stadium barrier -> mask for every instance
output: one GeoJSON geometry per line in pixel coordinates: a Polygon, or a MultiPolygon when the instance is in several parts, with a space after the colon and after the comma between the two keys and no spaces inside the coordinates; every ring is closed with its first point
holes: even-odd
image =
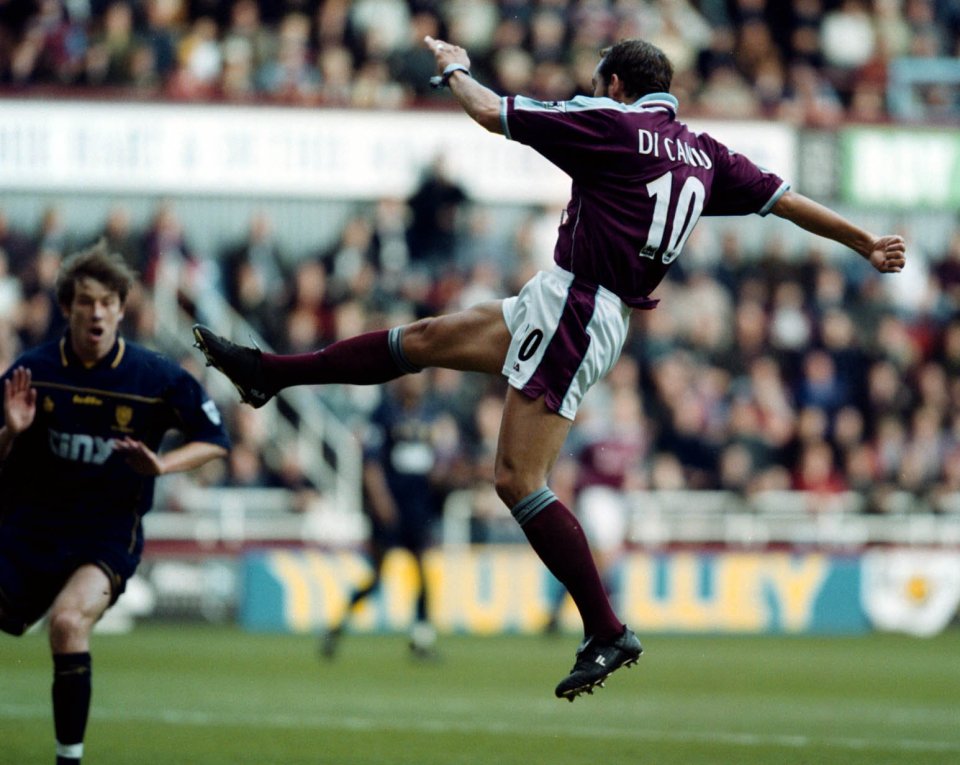
{"type": "MultiPolygon", "coordinates": [[[[960,595],[960,512],[900,513],[879,517],[860,513],[856,495],[840,495],[829,511],[811,513],[811,497],[800,493],[760,495],[750,502],[723,492],[642,492],[630,496],[633,512],[627,548],[612,577],[619,612],[648,632],[849,633],[877,629],[934,635],[955,619],[960,595]]],[[[180,512],[154,511],[144,518],[148,542],[139,580],[147,587],[131,605],[136,615],[237,621],[247,629],[296,632],[319,630],[340,616],[349,590],[370,575],[361,545],[368,532],[363,517],[321,500],[305,512],[294,512],[290,493],[280,489],[191,489],[179,496],[180,512]]],[[[430,612],[440,630],[471,633],[534,632],[543,628],[559,587],[525,543],[512,518],[483,516],[484,535],[499,544],[475,544],[478,527],[469,491],[452,494],[437,533],[439,544],[428,553],[427,568],[434,591],[430,612]]],[[[416,574],[410,558],[398,551],[388,558],[382,589],[357,615],[356,630],[391,631],[409,627],[416,574]]],[[[561,624],[576,630],[577,616],[567,602],[561,624]]]]}
{"type": "MultiPolygon", "coordinates": [[[[646,633],[711,633],[854,634],[874,629],[902,631],[923,636],[940,633],[956,615],[960,599],[960,550],[874,549],[859,555],[782,551],[695,551],[633,552],[621,558],[611,578],[616,609],[626,621],[646,633]]],[[[453,549],[435,548],[424,561],[431,594],[430,615],[439,631],[479,634],[540,632],[545,627],[559,587],[532,552],[522,546],[493,546],[453,549]]],[[[349,592],[370,576],[367,560],[354,551],[274,550],[250,552],[243,558],[238,618],[244,628],[257,631],[314,632],[340,620],[349,592]]],[[[414,610],[416,567],[408,553],[397,550],[388,555],[379,592],[359,610],[351,624],[356,631],[401,631],[409,628],[414,610]]],[[[562,613],[562,625],[573,631],[580,623],[569,601],[562,613]]]]}

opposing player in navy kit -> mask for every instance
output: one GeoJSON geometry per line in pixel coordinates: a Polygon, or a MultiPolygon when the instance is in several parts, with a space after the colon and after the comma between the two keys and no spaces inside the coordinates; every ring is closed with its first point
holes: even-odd
{"type": "Polygon", "coordinates": [[[880,272],[895,273],[904,267],[905,245],[899,236],[875,236],[819,204],[789,190],[787,183],[705,134],[697,134],[677,119],[678,102],[669,92],[673,68],[661,50],[641,40],[625,40],[603,51],[595,71],[593,96],[546,104],[521,96],[501,97],[470,77],[468,55],[462,48],[428,37],[424,40],[437,59],[436,85],[448,86],[468,116],[486,129],[530,146],[572,176],[571,200],[560,226],[552,270],[535,275],[515,297],[341,341],[313,354],[277,356],[238,346],[199,326],[193,331],[208,360],[232,380],[245,401],[260,407],[279,390],[290,385],[336,383],[376,384],[430,365],[505,375],[509,381],[496,460],[495,487],[547,567],[568,589],[582,617],[585,635],[571,672],[558,684],[555,695],[571,700],[601,683],[613,670],[637,661],[642,649],[635,635],[619,620],[609,603],[581,527],[545,484],[585,391],[614,365],[625,341],[631,309],[650,309],[658,302],[651,296],[702,215],[774,214],[852,248],[880,272]]]}
{"type": "Polygon", "coordinates": [[[179,365],[146,348],[127,342],[117,333],[134,275],[119,255],[111,255],[103,242],[65,258],[57,282],[57,298],[68,324],[64,338],[25,352],[3,376],[3,420],[0,429],[0,629],[17,636],[48,612],[49,641],[54,665],[52,696],[58,765],[80,763],[91,694],[90,634],[95,623],[118,598],[138,565],[144,542],[141,519],[151,506],[156,478],[167,473],[190,470],[227,453],[228,441],[218,410],[197,381],[179,365]],[[183,444],[158,454],[162,438],[172,429],[182,433],[183,444]]]}
{"type": "Polygon", "coordinates": [[[425,377],[408,375],[386,386],[382,401],[372,414],[364,438],[363,485],[371,526],[369,550],[372,567],[372,577],[349,594],[344,616],[321,637],[320,654],[330,659],[335,655],[340,638],[355,610],[380,585],[386,554],[393,549],[403,549],[411,553],[417,572],[415,610],[409,645],[414,657],[434,658],[436,633],[428,617],[428,586],[424,558],[430,543],[431,524],[438,514],[440,503],[434,482],[437,460],[434,431],[441,412],[429,395],[425,377]]]}

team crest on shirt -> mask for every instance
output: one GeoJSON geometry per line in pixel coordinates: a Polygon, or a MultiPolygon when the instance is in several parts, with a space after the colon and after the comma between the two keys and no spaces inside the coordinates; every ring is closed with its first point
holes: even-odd
{"type": "Polygon", "coordinates": [[[49,396],[45,396],[42,403],[42,407],[45,413],[51,413],[54,409],[54,402],[49,396]]]}
{"type": "Polygon", "coordinates": [[[118,405],[116,408],[115,414],[117,425],[113,428],[122,432],[130,432],[129,423],[131,422],[133,415],[133,408],[127,405],[118,405]]]}

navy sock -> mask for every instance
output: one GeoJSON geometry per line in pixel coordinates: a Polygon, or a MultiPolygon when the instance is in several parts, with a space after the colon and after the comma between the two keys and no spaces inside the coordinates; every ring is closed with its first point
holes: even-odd
{"type": "Polygon", "coordinates": [[[80,762],[83,741],[88,717],[92,692],[92,665],[90,652],[53,654],[54,672],[52,695],[54,724],[57,743],[58,765],[73,765],[80,762]]]}

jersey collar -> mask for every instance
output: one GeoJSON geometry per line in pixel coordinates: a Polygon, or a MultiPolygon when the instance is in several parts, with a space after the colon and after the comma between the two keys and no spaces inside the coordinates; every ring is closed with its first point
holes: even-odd
{"type": "Polygon", "coordinates": [[[653,110],[660,109],[676,114],[678,109],[678,101],[672,94],[665,92],[651,93],[643,96],[633,103],[634,105],[653,110]]]}
{"type": "Polygon", "coordinates": [[[74,366],[84,368],[108,367],[112,369],[119,365],[125,353],[125,340],[118,335],[117,339],[109,352],[103,358],[91,365],[86,364],[77,356],[72,347],[68,330],[61,339],[59,345],[61,363],[63,367],[74,366]]]}

